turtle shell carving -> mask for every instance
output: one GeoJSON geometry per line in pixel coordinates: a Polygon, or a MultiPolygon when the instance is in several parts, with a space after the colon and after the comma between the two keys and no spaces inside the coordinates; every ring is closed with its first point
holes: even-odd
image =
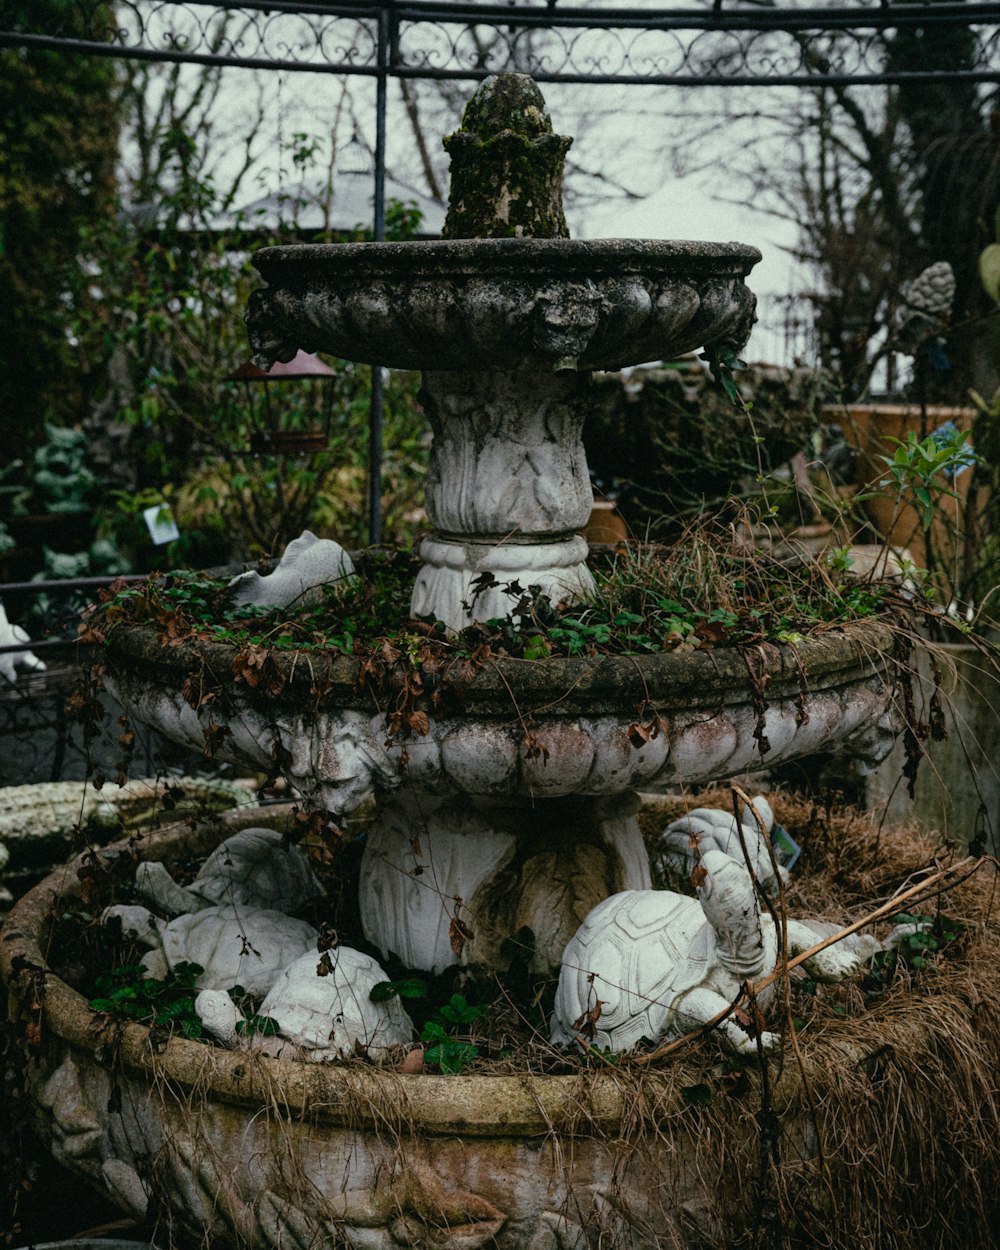
{"type": "Polygon", "coordinates": [[[674,1013],[671,1005],[678,997],[707,979],[710,969],[710,930],[699,900],[667,891],[626,891],[607,898],[590,913],[564,953],[555,1009],[558,1025],[551,1040],[567,1044],[579,1030],[572,1028],[574,1022],[590,1013],[600,1004],[593,1044],[617,1052],[630,1050],[645,1038],[652,1040],[665,1036],[674,1013]]]}
{"type": "Polygon", "coordinates": [[[354,1055],[359,1047],[375,1056],[387,1047],[412,1041],[414,1031],[412,1022],[396,997],[380,1002],[373,1002],[370,996],[373,986],[390,978],[374,958],[345,946],[331,952],[332,968],[323,975],[318,972],[318,958],[315,953],[303,956],[281,971],[259,1009],[259,1014],[275,1021],[282,1036],[297,1044],[309,1059],[344,1058],[354,1055]]]}
{"type": "Polygon", "coordinates": [[[184,915],[158,927],[162,944],[162,954],[171,969],[183,961],[199,964],[204,970],[197,978],[197,985],[204,989],[227,989],[240,984],[248,993],[258,996],[266,994],[280,971],[309,950],[315,948],[318,932],[308,923],[274,910],[243,910],[226,905],[210,907],[196,913],[184,915]]]}

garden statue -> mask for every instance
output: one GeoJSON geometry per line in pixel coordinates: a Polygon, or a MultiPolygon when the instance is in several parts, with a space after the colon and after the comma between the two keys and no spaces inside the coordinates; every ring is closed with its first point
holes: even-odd
{"type": "Polygon", "coordinates": [[[231,582],[233,602],[239,605],[250,605],[261,608],[287,608],[298,602],[307,602],[311,590],[351,577],[355,569],[349,555],[338,543],[328,539],[319,539],[309,531],[304,531],[299,538],[288,544],[277,566],[270,574],[263,576],[253,570],[238,575],[231,582]]]}
{"type": "MultiPolygon", "coordinates": [[[[18,670],[29,672],[44,671],[46,666],[29,648],[17,651],[0,652],[0,679],[12,684],[17,680],[18,670]]],[[[31,641],[23,627],[9,622],[2,601],[0,601],[0,647],[8,647],[31,641]]]]}
{"type": "Polygon", "coordinates": [[[897,341],[901,349],[916,354],[930,342],[939,338],[947,329],[956,292],[956,279],[951,265],[946,261],[940,261],[928,266],[901,290],[902,305],[898,314],[897,341]]]}
{"type": "MultiPolygon", "coordinates": [[[[763,979],[775,970],[780,939],[771,914],[762,914],[747,865],[713,847],[700,856],[697,899],[667,891],[629,891],[609,897],[590,913],[564,952],[553,1018],[552,1041],[562,1045],[581,1040],[614,1052],[628,1051],[644,1039],[653,1042],[714,1024],[731,1049],[741,1053],[768,1052],[781,1044],[779,1034],[757,1030],[745,1013],[726,1012],[740,997],[742,985],[763,979]]],[[[805,964],[815,980],[834,981],[855,972],[881,948],[870,935],[854,935],[814,954],[805,964]]],[[[826,935],[806,922],[787,920],[788,955],[808,951],[826,935]]],[[[769,986],[757,999],[759,1007],[766,1007],[774,989],[769,986]]]]}
{"type": "MultiPolygon", "coordinates": [[[[736,819],[730,811],[702,808],[693,809],[664,828],[656,839],[651,852],[666,872],[688,878],[699,861],[700,856],[709,850],[718,850],[733,858],[742,859],[744,846],[755,879],[765,891],[775,894],[779,891],[767,839],[773,840],[775,821],[771,806],[762,794],[751,800],[757,816],[744,804],[738,831],[736,819]]],[[[787,881],[787,871],[779,864],[777,868],[778,876],[787,881]]]]}
{"type": "Polygon", "coordinates": [[[266,995],[280,973],[301,955],[316,949],[317,931],[308,923],[272,909],[241,908],[229,904],[213,906],[166,921],[139,905],[117,904],[104,910],[104,924],[120,924],[123,934],[150,948],[142,961],[150,977],[162,979],[182,963],[198,964],[202,970],[195,978],[195,984],[202,989],[230,989],[237,986],[254,995],[266,995]]]}
{"type": "Polygon", "coordinates": [[[189,888],[179,887],[161,862],[140,863],[136,872],[136,888],[167,914],[194,913],[215,904],[228,904],[234,907],[294,911],[322,896],[323,890],[305,853],[272,828],[250,827],[225,840],[207,859],[189,888]]]}
{"type": "Polygon", "coordinates": [[[271,1022],[277,1032],[269,1036],[238,1029],[241,1017],[228,993],[222,990],[203,990],[195,1001],[195,1009],[208,1031],[230,1048],[256,1049],[273,1056],[299,1057],[313,1062],[364,1055],[376,1058],[392,1047],[413,1041],[414,1027],[396,996],[377,1003],[370,996],[374,986],[388,982],[388,975],[372,957],[340,945],[321,964],[315,951],[303,955],[281,971],[258,1009],[259,1019],[271,1022]]]}

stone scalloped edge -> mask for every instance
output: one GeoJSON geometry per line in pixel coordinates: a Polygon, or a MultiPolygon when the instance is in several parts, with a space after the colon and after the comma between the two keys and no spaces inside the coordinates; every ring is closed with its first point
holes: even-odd
{"type": "Polygon", "coordinates": [[[330,278],[408,278],[489,277],[558,278],[593,277],[595,264],[609,265],[614,274],[647,274],[658,277],[746,276],[763,255],[758,248],[747,244],[679,240],[461,239],[355,243],[348,248],[341,244],[295,244],[263,248],[254,253],[253,265],[267,281],[307,285],[330,278]]]}
{"type": "MultiPolygon", "coordinates": [[[[560,716],[632,713],[639,703],[657,711],[686,711],[751,702],[748,662],[742,649],[719,648],[678,654],[569,658],[551,657],[540,661],[505,658],[492,661],[469,682],[457,686],[464,716],[512,714],[512,691],[522,715],[547,711],[560,716]],[[739,699],[725,697],[729,691],[738,691],[739,699]]],[[[248,702],[272,709],[285,703],[298,709],[318,703],[313,691],[322,691],[318,706],[374,711],[371,693],[359,685],[360,662],[352,657],[319,651],[270,653],[286,684],[280,696],[270,696],[232,681],[233,659],[241,645],[199,641],[163,646],[153,626],[115,626],[109,631],[106,652],[110,671],[149,676],[151,680],[176,681],[205,665],[213,675],[248,702]]],[[[806,695],[884,673],[898,658],[898,644],[891,626],[865,619],[834,629],[796,644],[767,644],[753,650],[761,659],[753,678],[767,682],[767,703],[798,694],[802,689],[798,659],[807,678],[806,695]]]]}

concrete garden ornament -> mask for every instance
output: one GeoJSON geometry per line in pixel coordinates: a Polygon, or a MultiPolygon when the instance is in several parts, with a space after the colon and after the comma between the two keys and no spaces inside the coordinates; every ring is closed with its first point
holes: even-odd
{"type": "MultiPolygon", "coordinates": [[[[775,828],[775,818],[770,805],[764,795],[758,795],[751,801],[757,813],[757,819],[746,804],[742,810],[739,831],[733,813],[722,810],[703,808],[693,809],[664,828],[656,840],[653,855],[658,857],[666,870],[685,878],[689,877],[699,861],[700,855],[710,850],[718,850],[733,858],[743,859],[745,847],[755,879],[766,892],[777,893],[778,888],[766,840],[775,828]]],[[[778,874],[785,882],[788,878],[788,872],[778,864],[778,874]]]]}
{"type": "Polygon", "coordinates": [[[278,974],[304,952],[316,949],[317,931],[308,923],[274,910],[236,908],[226,903],[164,921],[141,906],[115,905],[105,910],[104,922],[119,921],[125,934],[151,948],[142,961],[150,976],[161,979],[181,962],[200,964],[203,970],[195,982],[203,989],[228,989],[238,985],[257,997],[268,993],[278,974]]]}
{"type": "MultiPolygon", "coordinates": [[[[700,859],[705,874],[695,899],[669,891],[628,891],[610,897],[593,910],[565,949],[555,1003],[552,1042],[566,1045],[584,1036],[592,1045],[616,1052],[628,1051],[644,1039],[654,1043],[708,1024],[739,997],[743,984],[765,978],[777,966],[779,937],[771,917],[761,913],[751,876],[745,864],[711,848],[700,859]],[[589,1017],[591,1027],[581,1035],[589,1017]]],[[[866,934],[845,939],[815,954],[805,965],[816,980],[836,981],[857,971],[881,947],[866,934]]],[[[733,1014],[717,1026],[726,1044],[739,1053],[768,1052],[780,1045],[780,1035],[764,1031],[758,1040],[733,1014]]],[[[787,923],[789,955],[806,951],[830,933],[828,928],[790,919],[787,923]]],[[[759,995],[758,1003],[765,1007],[773,993],[773,985],[759,995]]]]}
{"type": "Polygon", "coordinates": [[[154,862],[140,863],[136,871],[136,888],[162,911],[173,914],[198,912],[213,905],[228,904],[235,908],[272,909],[292,912],[322,896],[323,890],[305,854],[277,831],[263,827],[252,827],[243,830],[224,841],[205,861],[191,885],[185,888],[178,885],[162,863],[154,862]]]}
{"type": "Polygon", "coordinates": [[[278,1034],[267,1038],[237,1030],[240,1016],[229,995],[220,990],[204,990],[195,1001],[195,1009],[207,1031],[230,1048],[254,1048],[268,1054],[317,1061],[365,1055],[376,1059],[391,1047],[412,1041],[415,1028],[396,997],[375,1003],[369,995],[374,986],[390,979],[375,959],[345,946],[329,952],[329,969],[320,973],[320,958],[315,951],[304,955],[281,971],[258,1009],[258,1016],[274,1022],[278,1034]]]}
{"type": "Polygon", "coordinates": [[[328,539],[319,539],[309,531],[305,531],[287,546],[276,568],[270,574],[263,576],[253,570],[240,574],[230,582],[234,604],[264,608],[287,608],[308,599],[310,593],[324,586],[333,584],[354,574],[354,565],[348,553],[337,543],[328,539]]]}
{"type": "MultiPolygon", "coordinates": [[[[19,670],[25,672],[44,671],[46,666],[31,650],[27,649],[15,652],[0,652],[0,680],[13,684],[17,679],[19,670]]],[[[0,648],[30,642],[29,634],[20,626],[9,622],[2,601],[0,601],[0,648]]]]}

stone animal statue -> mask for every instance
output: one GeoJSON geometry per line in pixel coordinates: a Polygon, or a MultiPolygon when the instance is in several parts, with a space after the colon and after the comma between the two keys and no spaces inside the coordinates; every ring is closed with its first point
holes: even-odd
{"type": "MultiPolygon", "coordinates": [[[[593,909],[565,949],[555,1002],[551,1041],[567,1045],[582,1036],[595,1046],[615,1052],[627,1051],[644,1039],[656,1043],[707,1024],[736,999],[744,982],[761,980],[776,968],[779,938],[771,917],[761,913],[750,873],[743,862],[709,848],[700,861],[705,874],[695,898],[668,891],[628,891],[611,896],[593,909]]],[[[858,970],[881,947],[874,937],[855,935],[815,954],[805,965],[816,980],[836,981],[858,970]]],[[[829,933],[829,927],[789,919],[787,930],[790,955],[807,950],[829,933]]],[[[757,1041],[732,1014],[717,1026],[724,1041],[738,1053],[756,1053],[757,1041]]],[[[759,1038],[764,1052],[780,1045],[779,1034],[764,1031],[759,1038]]],[[[762,992],[757,1001],[764,1008],[774,986],[762,992]]]]}
{"type": "Polygon", "coordinates": [[[158,862],[141,862],[136,871],[136,888],[159,909],[170,914],[194,913],[215,905],[228,904],[234,907],[294,912],[324,893],[307,857],[297,846],[288,844],[280,832],[267,827],[252,827],[240,831],[223,841],[205,861],[191,885],[185,888],[175,882],[164,865],[158,862]]]}
{"type": "Polygon", "coordinates": [[[309,923],[270,909],[236,908],[229,904],[208,908],[167,921],[154,915],[141,905],[115,905],[104,910],[103,921],[119,921],[124,934],[151,948],[141,961],[152,978],[162,979],[181,962],[197,963],[204,970],[195,978],[198,988],[224,990],[240,985],[253,996],[265,996],[282,970],[308,951],[316,949],[317,932],[309,923]]]}
{"type": "Polygon", "coordinates": [[[342,945],[330,953],[332,969],[322,976],[318,973],[319,956],[314,952],[303,956],[281,971],[258,1010],[258,1016],[270,1018],[279,1027],[276,1037],[241,1033],[237,1027],[241,1016],[228,994],[218,990],[202,990],[195,1002],[195,1009],[206,1031],[230,1048],[241,1047],[313,1061],[351,1057],[362,1052],[377,1059],[387,1048],[413,1040],[413,1024],[396,996],[382,1002],[371,1001],[370,992],[375,985],[390,978],[374,958],[342,945]]]}
{"type": "MultiPolygon", "coordinates": [[[[668,878],[672,873],[687,880],[704,852],[715,849],[742,862],[743,851],[733,812],[722,809],[696,808],[666,826],[657,837],[651,851],[651,858],[668,878]],[[700,843],[696,849],[691,845],[694,836],[700,843]]],[[[754,875],[763,889],[770,894],[777,894],[778,888],[766,842],[775,828],[775,817],[771,807],[764,795],[757,795],[751,802],[760,819],[759,823],[746,803],[741,813],[740,825],[754,875]]],[[[788,879],[788,873],[779,865],[778,872],[784,882],[788,879]]]]}
{"type": "MultiPolygon", "coordinates": [[[[30,649],[17,652],[0,652],[0,679],[12,684],[17,680],[18,670],[28,672],[45,670],[46,666],[30,649]]],[[[29,634],[20,626],[9,622],[2,602],[0,602],[0,647],[30,642],[29,634]]]]}
{"type": "Polygon", "coordinates": [[[350,556],[337,542],[319,538],[307,530],[287,546],[277,566],[270,574],[263,576],[253,570],[240,574],[230,582],[233,603],[238,606],[249,605],[268,608],[273,607],[286,608],[296,603],[309,602],[310,592],[354,575],[354,566],[350,556]]]}

